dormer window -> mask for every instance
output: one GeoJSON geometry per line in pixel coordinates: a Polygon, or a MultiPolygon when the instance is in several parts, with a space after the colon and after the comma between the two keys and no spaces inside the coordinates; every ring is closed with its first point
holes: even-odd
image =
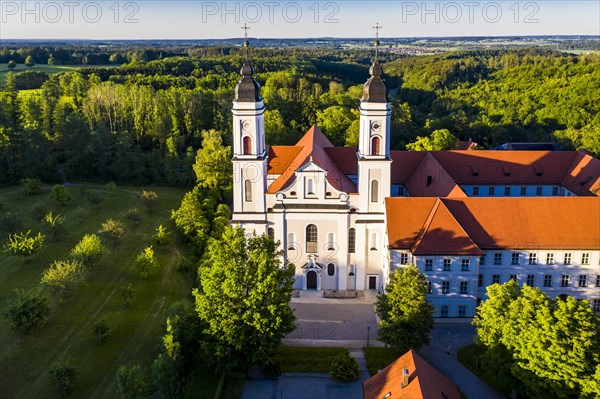
{"type": "Polygon", "coordinates": [[[504,176],[507,177],[511,175],[510,169],[508,167],[504,167],[503,173],[504,171],[504,176]]]}
{"type": "Polygon", "coordinates": [[[536,176],[541,177],[543,174],[543,169],[538,165],[534,165],[534,169],[536,174],[536,176]]]}
{"type": "Polygon", "coordinates": [[[472,175],[475,176],[479,176],[479,168],[476,166],[472,166],[471,169],[472,175]]]}
{"type": "Polygon", "coordinates": [[[426,181],[426,186],[427,186],[431,185],[433,180],[433,176],[432,175],[428,175],[426,181]]]}

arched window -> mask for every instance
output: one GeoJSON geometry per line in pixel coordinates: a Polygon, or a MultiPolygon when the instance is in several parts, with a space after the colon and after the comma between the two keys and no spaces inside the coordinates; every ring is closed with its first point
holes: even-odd
{"type": "Polygon", "coordinates": [[[372,233],[371,235],[370,250],[377,250],[378,244],[378,237],[377,233],[372,233]]]}
{"type": "Polygon", "coordinates": [[[349,276],[355,276],[355,265],[351,264],[349,267],[349,276]]]}
{"type": "Polygon", "coordinates": [[[335,237],[334,233],[328,233],[327,238],[327,250],[335,250],[335,237]]]}
{"type": "Polygon", "coordinates": [[[348,253],[355,253],[356,233],[356,232],[355,228],[350,228],[348,234],[348,253]]]}
{"type": "Polygon", "coordinates": [[[273,228],[268,228],[267,231],[268,237],[272,240],[274,241],[275,239],[275,232],[273,228]]]}
{"type": "Polygon", "coordinates": [[[252,140],[249,136],[245,136],[243,139],[243,155],[250,155],[252,152],[252,140]]]}
{"type": "Polygon", "coordinates": [[[295,247],[296,244],[295,241],[295,237],[294,233],[288,233],[287,238],[287,249],[289,250],[293,250],[297,249],[295,247]]]}
{"type": "Polygon", "coordinates": [[[312,178],[308,178],[306,182],[306,195],[315,195],[315,192],[314,181],[312,178]]]}
{"type": "Polygon", "coordinates": [[[371,155],[380,155],[380,138],[378,137],[373,137],[371,140],[371,155]]]}
{"type": "Polygon", "coordinates": [[[309,253],[313,253],[318,252],[317,242],[318,240],[318,231],[316,225],[312,224],[309,224],[306,228],[306,251],[309,253]]]}
{"type": "Polygon", "coordinates": [[[248,179],[244,181],[245,195],[245,201],[248,202],[253,202],[252,181],[248,179]]]}
{"type": "Polygon", "coordinates": [[[372,180],[371,183],[371,202],[378,202],[379,192],[379,185],[377,180],[372,180]]]}
{"type": "Polygon", "coordinates": [[[327,267],[327,272],[328,276],[333,276],[335,273],[335,265],[333,263],[329,263],[327,267]]]}

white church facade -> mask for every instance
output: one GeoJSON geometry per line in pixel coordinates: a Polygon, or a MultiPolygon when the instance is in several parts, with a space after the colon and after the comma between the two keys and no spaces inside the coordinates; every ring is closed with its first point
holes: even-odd
{"type": "MultiPolygon", "coordinates": [[[[567,206],[569,214],[585,212],[576,201],[581,196],[586,197],[586,209],[600,208],[600,161],[581,151],[457,151],[423,152],[390,151],[390,125],[391,109],[382,77],[383,71],[375,57],[360,103],[359,147],[335,147],[315,125],[294,146],[268,146],[265,141],[264,122],[265,105],[260,94],[260,85],[253,78],[253,68],[246,56],[233,103],[233,164],[234,172],[232,224],[241,226],[250,234],[267,234],[280,243],[285,259],[296,266],[295,290],[383,290],[393,269],[409,263],[418,265],[432,283],[430,298],[436,307],[438,316],[472,316],[478,299],[483,298],[485,287],[500,273],[502,282],[516,274],[523,283],[532,282],[530,274],[534,274],[541,287],[545,275],[540,261],[529,273],[525,263],[519,263],[519,272],[511,273],[510,265],[485,262],[491,250],[504,252],[504,260],[517,250],[526,258],[531,248],[522,245],[485,247],[490,243],[476,243],[479,237],[459,240],[453,236],[428,236],[428,240],[437,240],[432,253],[413,252],[415,243],[429,218],[438,214],[432,208],[453,199],[462,203],[456,209],[472,206],[470,200],[479,200],[475,206],[493,213],[496,198],[471,198],[476,197],[500,197],[504,201],[521,201],[527,196],[533,208],[537,198],[551,201],[568,199],[573,201],[550,206],[553,211],[567,206]],[[474,243],[467,253],[452,251],[462,240],[474,243]],[[400,238],[391,230],[399,226],[407,227],[400,238]],[[450,274],[433,274],[447,272],[448,262],[451,258],[450,274]]],[[[600,288],[592,290],[593,284],[600,284],[600,222],[599,217],[588,222],[586,248],[563,247],[573,243],[547,243],[557,258],[572,248],[572,257],[588,254],[586,285],[580,296],[597,299],[600,311],[600,288]]],[[[556,295],[571,294],[576,285],[571,284],[568,290],[556,290],[556,295]]],[[[579,283],[581,273],[572,272],[570,281],[579,283]]],[[[559,279],[558,263],[553,263],[553,279],[559,279]]],[[[453,227],[464,232],[465,228],[458,222],[453,227]]],[[[449,211],[445,217],[452,221],[456,217],[449,211]]],[[[520,229],[519,220],[513,220],[514,229],[520,229]]],[[[547,228],[562,229],[560,223],[547,228]]],[[[537,251],[539,259],[547,255],[537,251]]]]}

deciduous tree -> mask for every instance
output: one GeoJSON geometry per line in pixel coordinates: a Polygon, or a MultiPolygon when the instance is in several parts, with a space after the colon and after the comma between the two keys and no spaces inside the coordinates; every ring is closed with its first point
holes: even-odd
{"type": "Polygon", "coordinates": [[[433,319],[434,307],[426,300],[426,278],[415,266],[411,265],[402,269],[397,269],[391,274],[389,283],[385,291],[377,297],[376,312],[380,320],[378,335],[381,341],[395,348],[399,349],[402,353],[410,349],[417,349],[429,343],[430,331],[433,326],[433,319]]]}
{"type": "Polygon", "coordinates": [[[196,175],[198,186],[202,188],[226,188],[232,184],[231,147],[223,146],[220,132],[213,130],[202,132],[203,139],[202,144],[202,149],[198,150],[193,168],[196,175]]]}
{"type": "Polygon", "coordinates": [[[119,241],[125,233],[125,225],[121,221],[109,218],[102,224],[99,233],[104,235],[108,237],[112,240],[114,246],[116,247],[119,241]]]}
{"type": "Polygon", "coordinates": [[[72,260],[56,260],[43,273],[41,283],[54,288],[57,294],[65,295],[77,285],[85,281],[85,268],[80,262],[72,260]]]}
{"type": "Polygon", "coordinates": [[[67,202],[71,200],[72,198],[71,194],[68,191],[63,185],[55,185],[52,190],[50,195],[51,199],[55,200],[56,201],[62,206],[64,206],[67,202]]]}
{"type": "Polygon", "coordinates": [[[50,298],[43,294],[40,289],[34,289],[28,290],[16,289],[16,296],[6,309],[5,314],[11,324],[12,328],[19,333],[26,334],[36,327],[44,323],[50,312],[50,298]]]}
{"type": "Polygon", "coordinates": [[[97,263],[101,258],[105,250],[105,248],[98,236],[94,234],[86,234],[81,240],[71,251],[70,255],[75,260],[81,263],[86,267],[90,267],[97,263]]]}
{"type": "Polygon", "coordinates": [[[450,150],[455,149],[459,140],[446,129],[440,129],[432,132],[430,136],[424,137],[419,136],[415,142],[407,144],[406,147],[408,150],[419,151],[433,151],[450,150]]]}
{"type": "Polygon", "coordinates": [[[151,246],[145,248],[137,257],[135,263],[135,267],[138,272],[142,278],[146,279],[152,276],[158,267],[158,263],[155,257],[154,252],[151,246]]]}
{"type": "Polygon", "coordinates": [[[215,343],[215,355],[224,367],[230,367],[236,363],[245,366],[257,364],[273,355],[284,336],[294,330],[294,315],[289,305],[294,277],[294,266],[290,264],[281,264],[281,251],[277,250],[275,243],[265,235],[246,238],[243,228],[227,228],[220,240],[212,239],[199,273],[201,288],[193,291],[195,297],[197,314],[207,326],[205,332],[215,343]]]}

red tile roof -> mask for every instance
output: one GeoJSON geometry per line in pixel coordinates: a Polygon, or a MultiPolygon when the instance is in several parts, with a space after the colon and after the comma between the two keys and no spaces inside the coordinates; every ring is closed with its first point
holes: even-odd
{"type": "Polygon", "coordinates": [[[595,195],[600,196],[600,160],[596,159],[584,151],[578,151],[569,169],[560,183],[574,193],[581,196],[588,195],[595,195]]]}
{"type": "Polygon", "coordinates": [[[380,399],[390,392],[390,399],[461,399],[460,393],[456,385],[440,372],[422,358],[415,351],[410,350],[391,364],[363,383],[363,399],[380,399]],[[403,380],[403,369],[408,369],[409,376],[408,385],[403,388],[401,384],[403,380]]]}
{"type": "Polygon", "coordinates": [[[456,149],[459,150],[474,150],[477,145],[477,143],[470,140],[468,141],[459,141],[456,146],[456,149]]]}
{"type": "Polygon", "coordinates": [[[465,195],[455,181],[432,155],[433,154],[426,152],[419,165],[415,169],[405,184],[408,189],[411,196],[428,197],[466,196],[465,195]]]}
{"type": "Polygon", "coordinates": [[[390,249],[410,249],[422,254],[438,254],[442,253],[471,255],[477,252],[471,242],[481,250],[496,249],[600,249],[600,197],[568,197],[442,198],[436,201],[442,202],[434,207],[436,198],[386,198],[387,225],[389,245],[390,249]]]}
{"type": "MultiPolygon", "coordinates": [[[[281,171],[280,175],[268,188],[268,193],[274,194],[281,190],[293,182],[296,170],[305,164],[312,158],[313,162],[322,168],[327,171],[327,179],[332,186],[341,191],[348,193],[353,193],[357,191],[353,182],[344,174],[333,160],[329,156],[325,149],[329,147],[334,148],[331,143],[315,124],[313,125],[294,147],[298,148],[296,154],[284,170],[281,171]]],[[[291,158],[292,151],[278,148],[280,146],[274,146],[270,149],[274,154],[281,153],[286,153],[285,158],[291,158]]],[[[279,170],[279,164],[275,165],[270,164],[275,161],[269,157],[269,170],[279,170]]],[[[280,164],[285,163],[281,160],[280,164]]]]}

